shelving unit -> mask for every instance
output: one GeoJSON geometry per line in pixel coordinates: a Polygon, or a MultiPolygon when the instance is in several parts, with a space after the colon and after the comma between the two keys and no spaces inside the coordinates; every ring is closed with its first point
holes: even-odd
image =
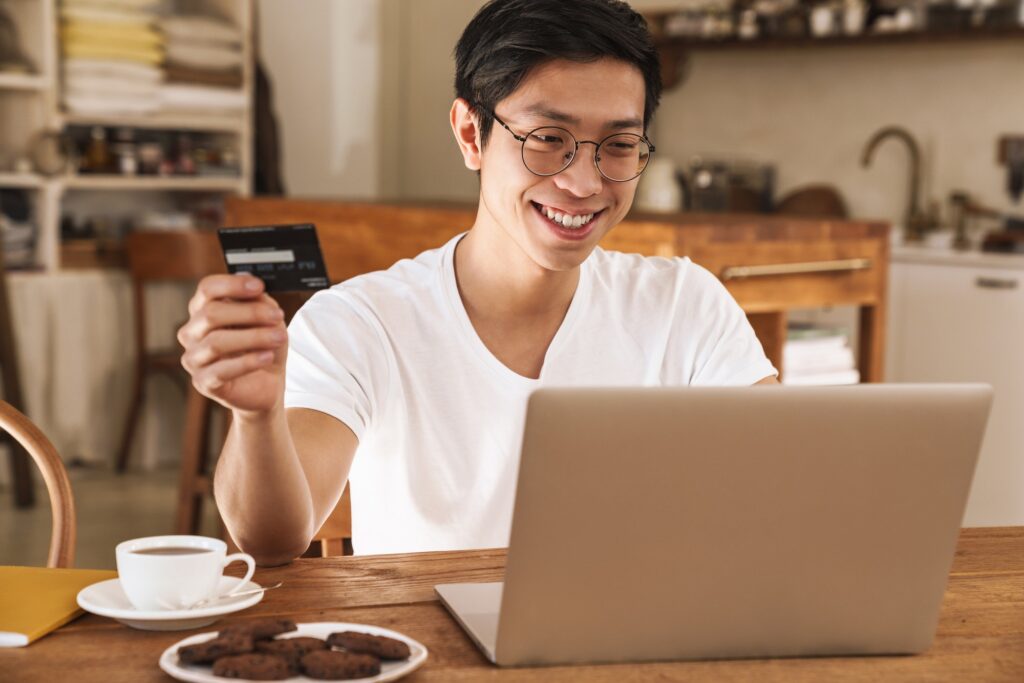
{"type": "Polygon", "coordinates": [[[665,88],[671,88],[681,82],[685,70],[684,66],[691,52],[745,51],[791,49],[809,49],[847,47],[853,48],[886,46],[937,45],[952,45],[970,43],[1024,41],[1024,26],[996,28],[981,27],[961,30],[921,30],[877,33],[868,31],[855,35],[836,34],[827,36],[761,37],[746,39],[735,36],[720,38],[707,38],[669,35],[664,32],[664,21],[676,11],[646,12],[660,55],[665,88]]]}
{"type": "Polygon", "coordinates": [[[33,74],[4,74],[0,73],[0,89],[37,91],[46,89],[49,85],[48,80],[42,76],[33,74]]]}
{"type": "Polygon", "coordinates": [[[145,129],[165,129],[199,131],[238,133],[243,132],[248,123],[246,117],[213,114],[207,115],[194,115],[169,112],[161,112],[150,115],[128,115],[88,116],[72,113],[59,114],[58,119],[63,126],[75,125],[80,126],[101,125],[107,127],[127,127],[145,129]]]}
{"type": "Polygon", "coordinates": [[[35,74],[0,74],[0,162],[29,157],[29,142],[42,131],[66,131],[71,127],[129,128],[150,131],[209,133],[228,140],[238,157],[239,176],[80,175],[72,171],[49,176],[34,172],[22,173],[0,166],[0,189],[15,188],[29,191],[37,226],[36,269],[27,272],[53,273],[62,270],[60,227],[62,216],[70,210],[82,213],[100,207],[125,211],[145,207],[149,203],[186,208],[193,198],[204,201],[212,195],[248,195],[252,188],[253,90],[253,0],[175,0],[171,6],[182,13],[215,15],[233,22],[242,32],[242,88],[249,106],[237,114],[225,113],[158,112],[151,115],[87,115],[64,111],[61,106],[59,68],[59,0],[19,0],[4,4],[19,28],[20,44],[38,69],[35,74]],[[119,192],[115,204],[110,197],[119,192]]]}
{"type": "Polygon", "coordinates": [[[0,173],[0,189],[14,188],[19,189],[38,189],[42,187],[45,181],[43,177],[35,174],[27,173],[0,173]]]}
{"type": "Polygon", "coordinates": [[[186,192],[225,192],[239,194],[245,194],[248,188],[245,180],[233,177],[171,176],[136,176],[132,177],[95,175],[66,176],[60,183],[65,190],[126,191],[142,190],[155,191],[186,192]]]}

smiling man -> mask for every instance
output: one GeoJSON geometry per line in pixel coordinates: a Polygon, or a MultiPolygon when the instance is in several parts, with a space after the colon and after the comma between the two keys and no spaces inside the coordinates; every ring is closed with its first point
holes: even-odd
{"type": "Polygon", "coordinates": [[[357,277],[314,296],[301,310],[286,333],[277,308],[252,276],[216,276],[204,279],[190,305],[191,319],[178,334],[197,389],[233,410],[234,418],[215,476],[218,505],[234,540],[264,564],[285,562],[303,552],[351,479],[355,551],[362,554],[505,546],[508,541],[522,429],[528,395],[539,386],[630,385],[744,385],[774,382],[775,373],[741,310],[714,276],[686,259],[651,258],[603,251],[596,245],[629,211],[639,177],[655,149],[647,133],[661,90],[657,56],[643,19],[625,3],[614,0],[494,0],[483,7],[466,29],[456,49],[456,97],[449,118],[466,167],[480,174],[479,208],[473,228],[446,244],[384,271],[357,277]]]}

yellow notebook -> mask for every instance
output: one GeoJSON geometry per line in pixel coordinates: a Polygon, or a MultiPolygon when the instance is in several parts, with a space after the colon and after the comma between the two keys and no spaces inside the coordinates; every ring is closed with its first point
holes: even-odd
{"type": "Polygon", "coordinates": [[[76,602],[77,593],[88,585],[117,577],[117,572],[110,570],[58,569],[35,567],[0,566],[0,647],[18,647],[26,645],[67,623],[82,613],[76,602]]]}

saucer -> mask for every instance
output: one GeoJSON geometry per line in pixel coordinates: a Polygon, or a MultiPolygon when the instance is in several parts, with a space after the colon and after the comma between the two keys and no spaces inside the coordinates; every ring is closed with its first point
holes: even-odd
{"type": "MultiPolygon", "coordinates": [[[[208,606],[190,610],[139,610],[132,606],[122,589],[119,580],[115,578],[88,586],[78,593],[77,602],[82,609],[101,616],[112,618],[130,627],[143,630],[164,631],[186,630],[206,626],[218,620],[221,616],[242,610],[257,604],[263,597],[263,593],[216,600],[208,606]]],[[[235,577],[221,577],[217,587],[217,593],[225,593],[236,588],[240,580],[235,577]]],[[[263,587],[251,580],[241,590],[256,590],[263,587]]]]}
{"type": "MultiPolygon", "coordinates": [[[[397,639],[409,645],[411,654],[408,659],[400,661],[381,661],[381,673],[371,677],[352,679],[363,683],[378,683],[397,680],[418,669],[426,661],[428,654],[427,648],[417,641],[403,634],[386,628],[362,624],[334,622],[297,623],[297,630],[280,635],[277,639],[282,639],[300,636],[310,636],[325,640],[331,633],[350,630],[397,639]]],[[[164,651],[159,660],[159,665],[162,670],[175,679],[193,683],[229,683],[236,680],[213,675],[211,665],[181,664],[178,659],[177,652],[179,647],[206,641],[217,636],[217,633],[204,633],[188,637],[172,645],[164,651]]],[[[295,683],[302,682],[314,682],[314,679],[301,675],[297,675],[285,680],[295,683]]]]}

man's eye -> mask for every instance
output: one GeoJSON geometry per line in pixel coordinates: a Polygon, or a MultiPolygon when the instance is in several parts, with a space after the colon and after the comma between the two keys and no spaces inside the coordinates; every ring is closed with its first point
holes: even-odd
{"type": "Polygon", "coordinates": [[[531,136],[534,141],[543,144],[549,144],[553,145],[562,143],[562,138],[554,135],[535,134],[531,136]]]}

